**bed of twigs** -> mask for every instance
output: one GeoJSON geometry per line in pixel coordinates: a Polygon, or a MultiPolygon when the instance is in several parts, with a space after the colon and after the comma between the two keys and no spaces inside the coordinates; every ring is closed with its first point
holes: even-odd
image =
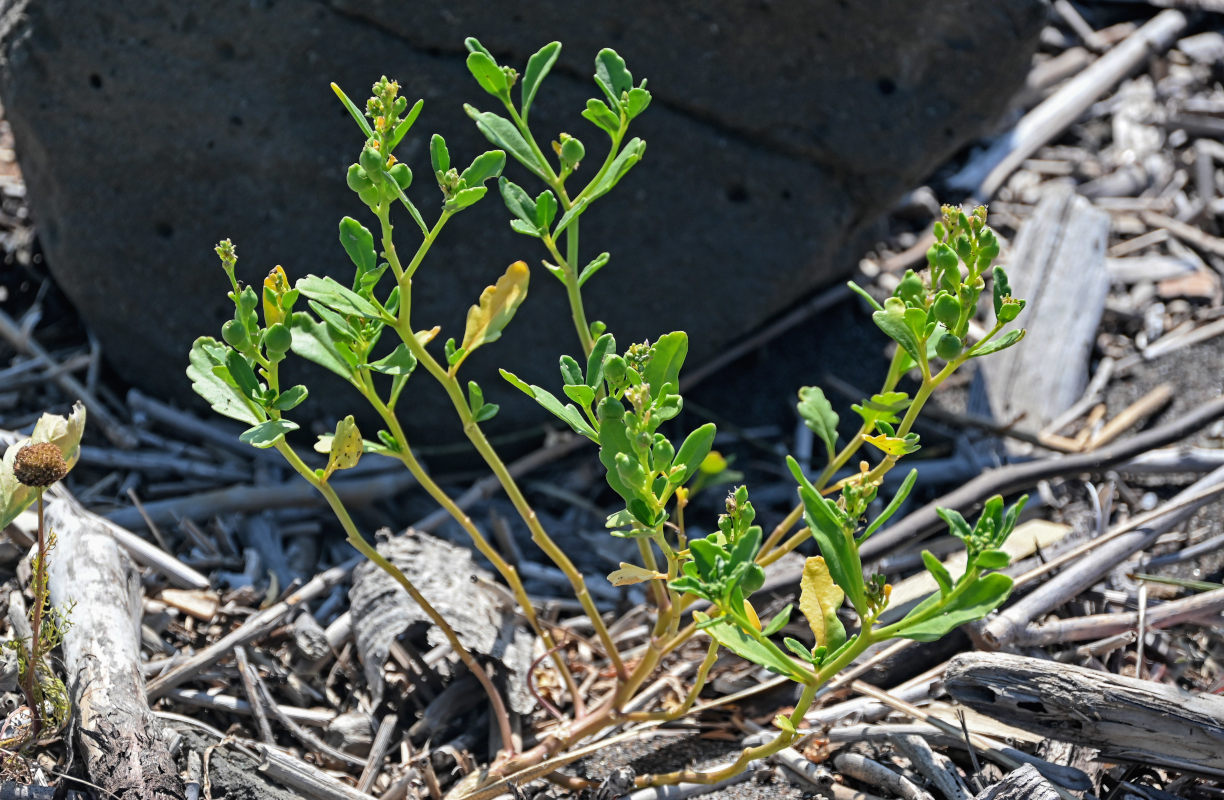
{"type": "MultiPolygon", "coordinates": [[[[996,620],[942,645],[894,645],[838,679],[808,720],[812,735],[724,794],[850,797],[1217,797],[1224,793],[1224,585],[1224,527],[1216,501],[1224,484],[1224,144],[1224,15],[1210,3],[1072,2],[1058,0],[1026,89],[1005,125],[1012,148],[968,152],[894,210],[880,245],[861,262],[861,284],[889,293],[904,269],[922,265],[938,196],[990,200],[991,225],[1017,242],[1065,185],[1087,200],[1058,219],[1107,219],[1108,240],[1098,262],[1074,265],[1109,285],[1097,302],[1084,298],[1075,313],[1099,320],[1084,343],[1091,360],[1078,364],[1048,353],[1077,396],[1048,418],[1038,408],[1000,411],[988,388],[951,387],[922,435],[948,444],[919,468],[930,497],[962,487],[941,502],[966,509],[995,491],[1039,496],[1013,540],[1016,598],[996,620]],[[1133,65],[1102,70],[1126,46],[1137,52],[1133,65]]],[[[429,637],[410,607],[379,592],[377,574],[358,565],[326,510],[273,454],[248,449],[228,424],[168,405],[109,379],[99,349],[66,306],[42,266],[11,149],[0,139],[0,242],[6,255],[0,302],[0,429],[27,431],[41,412],[84,400],[90,413],[87,441],[66,487],[86,509],[111,521],[142,577],[141,664],[151,708],[179,734],[172,743],[191,797],[440,798],[457,779],[487,760],[498,739],[480,694],[448,648],[429,637]]],[[[603,531],[605,493],[586,447],[566,434],[544,434],[515,468],[548,524],[585,572],[619,642],[628,651],[647,636],[644,593],[615,590],[600,578],[632,554],[603,531]]],[[[588,757],[571,768],[605,780],[602,797],[624,792],[625,771],[725,760],[789,701],[786,688],[728,656],[716,665],[704,712],[588,757]]],[[[476,595],[493,597],[467,623],[491,641],[504,636],[496,593],[470,581],[483,567],[447,542],[462,538],[400,473],[368,461],[337,484],[365,528],[419,532],[394,544],[448,614],[470,612],[476,595]]],[[[490,483],[458,472],[442,482],[519,567],[544,616],[562,632],[573,671],[591,697],[607,691],[611,677],[586,639],[560,572],[543,565],[490,483]]],[[[510,694],[517,734],[530,741],[555,724],[547,710],[558,691],[531,642],[505,650],[494,668],[510,694]]],[[[53,740],[4,761],[0,798],[14,784],[104,794],[63,776],[82,773],[69,741],[53,740]]],[[[876,557],[894,585],[895,606],[922,592],[917,537],[929,533],[930,508],[913,507],[876,557]]],[[[1,605],[18,617],[27,576],[28,521],[17,523],[0,549],[1,605]]],[[[700,656],[681,651],[667,663],[647,695],[662,706],[681,696],[700,656]]],[[[736,351],[742,354],[832,305],[858,302],[835,288],[796,309],[736,351]]],[[[792,484],[753,483],[758,509],[780,516],[794,501],[792,484]]],[[[755,446],[810,453],[810,441],[779,428],[754,431],[755,446]]],[[[19,704],[11,665],[0,674],[7,709],[19,704]]],[[[1027,326],[1073,326],[1072,321],[1033,316],[1027,326]]],[[[779,607],[794,588],[781,582],[770,595],[779,607]]],[[[702,372],[734,369],[733,354],[702,372]]],[[[729,453],[742,446],[730,436],[718,445],[729,453]]]]}

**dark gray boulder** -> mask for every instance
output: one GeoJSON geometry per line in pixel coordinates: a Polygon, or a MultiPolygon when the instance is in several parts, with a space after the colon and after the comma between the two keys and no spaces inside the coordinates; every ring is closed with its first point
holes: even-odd
{"type": "MultiPolygon", "coordinates": [[[[588,314],[608,322],[622,344],[679,328],[691,332],[690,359],[699,362],[797,299],[848,272],[863,232],[893,201],[989,124],[1022,80],[1046,9],[1043,0],[828,0],[789,4],[762,2],[576,3],[546,0],[505,5],[469,0],[442,3],[229,1],[203,5],[159,0],[101,3],[78,0],[4,2],[0,96],[12,127],[49,266],[123,378],[160,397],[194,400],[183,372],[192,339],[216,334],[230,310],[212,246],[225,236],[238,244],[240,277],[255,283],[276,263],[293,277],[329,271],[346,282],[351,267],[337,241],[337,220],[363,210],[344,184],[344,170],[360,151],[361,137],[327,86],[335,80],[357,99],[381,73],[400,80],[403,95],[427,101],[404,157],[420,176],[412,191],[420,206],[433,207],[424,142],[433,131],[444,133],[458,162],[489,148],[462,111],[463,101],[494,109],[464,69],[463,37],[477,35],[503,62],[521,67],[536,47],[556,38],[565,48],[536,102],[532,123],[548,135],[568,130],[599,156],[602,135],[577,115],[596,90],[590,77],[598,48],[615,47],[656,98],[633,132],[650,142],[645,159],[608,199],[583,218],[583,259],[611,250],[612,263],[588,285],[588,314]]],[[[419,274],[414,320],[459,337],[468,304],[514,259],[540,265],[539,243],[508,231],[508,215],[495,194],[452,222],[419,274]]],[[[558,283],[536,267],[531,296],[501,342],[478,353],[465,368],[496,402],[514,399],[492,370],[504,365],[531,381],[552,386],[557,354],[578,349],[558,283]]],[[[357,400],[322,376],[315,384],[315,412],[325,417],[351,410],[357,400]]],[[[436,440],[450,434],[436,427],[437,393],[426,391],[408,424],[436,440]]],[[[511,404],[497,422],[503,427],[538,417],[524,404],[511,404]]],[[[398,226],[401,251],[416,244],[415,227],[405,216],[398,226]]],[[[507,174],[539,191],[513,164],[507,174]]]]}

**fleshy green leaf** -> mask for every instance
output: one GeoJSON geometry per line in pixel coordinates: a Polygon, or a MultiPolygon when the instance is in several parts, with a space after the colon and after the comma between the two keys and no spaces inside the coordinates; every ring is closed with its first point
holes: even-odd
{"type": "Polygon", "coordinates": [[[541,82],[551,69],[557,59],[562,46],[559,42],[554,41],[544,46],[530,57],[526,66],[521,86],[521,116],[526,120],[531,105],[541,82]]]}
{"type": "Polygon", "coordinates": [[[688,338],[684,331],[674,331],[660,337],[651,348],[651,357],[644,369],[643,376],[650,387],[652,399],[658,397],[664,386],[670,384],[675,389],[679,383],[679,373],[687,354],[688,338]]]}
{"type": "Polygon", "coordinates": [[[813,386],[806,386],[799,389],[797,409],[806,426],[814,432],[825,444],[829,460],[834,456],[838,434],[837,429],[839,418],[820,388],[813,386]]]}
{"type": "Polygon", "coordinates": [[[433,134],[430,143],[430,148],[431,164],[436,173],[446,173],[450,168],[450,160],[449,151],[443,137],[438,134],[433,134]]]}
{"type": "Polygon", "coordinates": [[[492,112],[482,112],[465,103],[465,111],[476,123],[479,130],[491,143],[507,152],[540,178],[547,179],[546,174],[536,160],[535,155],[512,122],[492,112]]]}
{"type": "Polygon", "coordinates": [[[788,622],[793,608],[793,604],[788,604],[780,611],[763,627],[762,632],[763,636],[770,636],[776,633],[784,627],[788,622]]]}
{"type": "MultiPolygon", "coordinates": [[[[323,367],[352,382],[354,361],[350,361],[351,354],[340,351],[327,324],[314,320],[310,315],[303,312],[295,312],[291,318],[292,350],[298,355],[323,367]]],[[[259,420],[250,420],[253,424],[259,420]]]]}
{"type": "Polygon", "coordinates": [[[970,357],[975,358],[997,352],[1012,346],[1022,340],[1026,334],[1026,330],[1020,329],[1006,332],[1001,336],[986,342],[974,348],[971,353],[970,357]]]}
{"type": "Polygon", "coordinates": [[[407,376],[411,374],[417,365],[417,360],[405,343],[400,342],[390,354],[368,365],[370,369],[380,373],[395,376],[407,376]]]}
{"type": "Polygon", "coordinates": [[[916,481],[918,473],[916,469],[912,469],[892,500],[880,515],[870,523],[858,540],[860,544],[864,541],[889,519],[894,515],[908,496],[916,481]]]}
{"type": "Polygon", "coordinates": [[[610,261],[610,253],[605,251],[600,254],[583,268],[578,277],[578,285],[580,288],[597,272],[610,261]]]}
{"type": "Polygon", "coordinates": [[[276,419],[263,422],[245,431],[239,436],[239,440],[260,449],[265,449],[274,446],[286,433],[300,428],[297,424],[285,419],[276,419]]]}
{"type": "Polygon", "coordinates": [[[936,556],[927,550],[922,550],[921,555],[922,559],[927,569],[935,579],[940,589],[941,596],[947,596],[952,589],[954,583],[949,572],[936,556]]]}
{"type": "Polygon", "coordinates": [[[613,188],[635,164],[639,162],[644,155],[646,147],[646,142],[636,137],[625,144],[622,150],[613,161],[597,184],[586,191],[586,199],[593,200],[605,194],[613,188]]]}
{"type": "Polygon", "coordinates": [[[865,399],[861,405],[856,404],[851,406],[852,410],[861,417],[869,428],[874,427],[877,422],[882,421],[894,424],[899,422],[901,413],[910,405],[908,393],[896,391],[874,394],[870,399],[865,399]]]}
{"type": "Polygon", "coordinates": [[[286,411],[291,410],[297,406],[307,398],[308,394],[307,388],[303,385],[296,385],[280,393],[276,400],[271,407],[280,411],[286,411]]]}
{"type": "Polygon", "coordinates": [[[890,298],[890,302],[886,304],[884,310],[874,312],[872,318],[876,325],[887,335],[899,344],[916,363],[921,363],[924,355],[922,348],[917,338],[906,321],[904,310],[899,308],[893,302],[896,298],[890,298]]]}
{"type": "Polygon", "coordinates": [[[553,395],[541,387],[527,384],[515,375],[503,369],[500,373],[504,379],[533,399],[540,405],[570,426],[574,431],[598,443],[600,439],[599,435],[576,407],[571,404],[563,404],[553,395]]]}
{"type": "Polygon", "coordinates": [[[604,48],[597,53],[595,79],[614,106],[619,106],[622,93],[629,91],[633,86],[631,73],[627,70],[625,62],[617,52],[609,48],[604,48]]]}
{"type": "Polygon", "coordinates": [[[354,219],[346,216],[341,221],[339,225],[339,237],[342,245],[357,269],[358,276],[375,270],[378,266],[378,260],[371,232],[354,219]]]}
{"type": "Polygon", "coordinates": [[[706,423],[693,431],[687,436],[673,459],[673,472],[668,479],[669,483],[676,485],[683,485],[698,471],[703,461],[710,451],[716,434],[716,426],[712,423],[706,423]]]}
{"type": "MultiPolygon", "coordinates": [[[[809,678],[776,646],[756,640],[740,629],[735,623],[725,618],[719,618],[712,621],[703,629],[722,645],[741,657],[770,671],[803,682],[809,678]]],[[[700,612],[694,612],[694,618],[700,623],[710,618],[700,612]]]]}
{"type": "Polygon", "coordinates": [[[396,127],[391,136],[388,147],[388,152],[393,151],[400,143],[411,128],[420,114],[423,107],[423,99],[418,99],[414,105],[396,127]]]}
{"type": "Polygon", "coordinates": [[[615,137],[620,128],[620,117],[608,107],[606,103],[594,98],[587,100],[586,108],[581,112],[581,116],[585,118],[601,129],[608,133],[610,137],[615,137]]]}
{"type": "Polygon", "coordinates": [[[252,425],[257,425],[262,421],[252,408],[245,395],[214,371],[214,367],[224,367],[228,347],[209,336],[196,339],[190,352],[187,373],[192,382],[192,389],[208,403],[218,414],[252,425]]]}
{"type": "Polygon", "coordinates": [[[331,278],[310,275],[299,280],[295,287],[303,295],[327,306],[340,314],[390,322],[394,321],[386,318],[386,314],[375,307],[372,303],[331,278]]]}
{"type": "Polygon", "coordinates": [[[469,187],[476,187],[488,180],[500,176],[505,164],[506,154],[498,149],[486,152],[475,158],[469,167],[460,175],[460,179],[469,187]]]}
{"type": "Polygon", "coordinates": [[[331,88],[341,101],[359,127],[362,131],[366,138],[373,138],[374,132],[365,116],[347,96],[338,85],[333,82],[331,88]]]}
{"type": "MultiPolygon", "coordinates": [[[[935,641],[963,624],[981,619],[1003,603],[1007,599],[1013,584],[1012,578],[1001,573],[991,573],[980,578],[964,590],[945,608],[937,616],[902,628],[894,635],[919,641],[935,641]]],[[[908,616],[915,616],[926,604],[921,604],[913,609],[908,616]]]]}
{"type": "Polygon", "coordinates": [[[508,99],[508,87],[506,75],[489,55],[480,51],[469,52],[466,62],[469,71],[484,90],[490,94],[502,99],[508,99]]]}

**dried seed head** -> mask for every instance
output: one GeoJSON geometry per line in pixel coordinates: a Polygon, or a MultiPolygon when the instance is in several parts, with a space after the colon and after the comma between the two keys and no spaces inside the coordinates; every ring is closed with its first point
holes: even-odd
{"type": "Polygon", "coordinates": [[[64,478],[68,471],[68,466],[58,446],[52,443],[47,442],[28,445],[19,450],[14,461],[14,475],[21,484],[33,487],[46,487],[64,478]]]}

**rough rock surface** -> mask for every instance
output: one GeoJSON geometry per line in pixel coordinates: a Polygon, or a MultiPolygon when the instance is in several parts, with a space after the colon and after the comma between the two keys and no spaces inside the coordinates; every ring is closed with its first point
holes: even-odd
{"type": "MultiPolygon", "coordinates": [[[[328,270],[346,280],[350,266],[336,239],[337,220],[362,210],[342,179],[361,146],[360,136],[327,87],[333,79],[358,99],[381,73],[399,79],[405,96],[427,100],[415,144],[400,149],[419,177],[411,192],[424,209],[433,207],[423,144],[431,131],[443,132],[458,163],[488,148],[460,109],[463,101],[491,110],[496,102],[477,88],[464,67],[463,37],[476,35],[504,62],[520,67],[537,47],[555,38],[566,45],[533,110],[533,123],[550,136],[563,129],[584,139],[590,156],[602,157],[601,134],[576,114],[597,91],[590,79],[594,54],[603,45],[618,49],[637,78],[647,77],[656,100],[633,131],[650,143],[644,160],[605,202],[583,218],[583,260],[609,249],[614,259],[587,287],[590,318],[607,320],[623,344],[675,329],[689,330],[697,363],[806,293],[845,274],[867,227],[889,204],[990,123],[1022,79],[1046,8],[1043,0],[828,0],[799,4],[708,2],[589,4],[534,0],[497,13],[478,0],[408,7],[393,2],[229,2],[207,6],[152,0],[115,4],[65,0],[8,0],[3,7],[0,94],[13,130],[48,262],[122,377],[161,397],[187,398],[186,351],[196,335],[216,335],[227,310],[226,283],[211,250],[218,238],[232,237],[239,247],[241,277],[254,283],[279,262],[292,277],[328,270]]],[[[450,224],[418,277],[414,319],[460,336],[466,308],[510,261],[540,264],[539,243],[509,232],[506,212],[494,195],[450,224]]],[[[556,355],[577,348],[559,284],[536,268],[531,297],[499,346],[485,348],[465,368],[497,402],[513,398],[491,369],[497,363],[543,385],[554,385],[556,355]]],[[[313,392],[326,416],[355,404],[346,392],[313,392]]],[[[505,406],[500,425],[526,419],[527,405],[505,406]]],[[[399,249],[415,245],[415,226],[404,218],[399,249]]],[[[538,191],[514,164],[511,175],[538,191]]]]}

